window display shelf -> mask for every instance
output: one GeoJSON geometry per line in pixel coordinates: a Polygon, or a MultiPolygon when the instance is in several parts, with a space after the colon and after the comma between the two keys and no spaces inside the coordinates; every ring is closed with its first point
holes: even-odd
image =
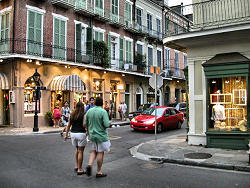
{"type": "Polygon", "coordinates": [[[210,104],[232,104],[232,94],[230,93],[226,93],[228,94],[210,94],[210,104]]]}

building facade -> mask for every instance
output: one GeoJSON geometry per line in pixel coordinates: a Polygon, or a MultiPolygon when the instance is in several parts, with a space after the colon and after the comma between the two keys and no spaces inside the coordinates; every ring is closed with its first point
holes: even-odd
{"type": "Polygon", "coordinates": [[[171,34],[163,40],[167,46],[180,49],[184,51],[188,51],[188,70],[189,92],[189,116],[190,124],[188,136],[188,140],[189,144],[198,145],[206,145],[210,147],[237,149],[247,149],[250,137],[250,121],[249,80],[250,54],[249,41],[250,27],[249,0],[244,0],[236,1],[217,0],[213,1],[193,1],[192,5],[181,7],[184,9],[193,9],[193,22],[190,22],[190,28],[186,30],[180,28],[178,34],[171,34]]]}
{"type": "MultiPolygon", "coordinates": [[[[57,105],[62,106],[65,101],[69,102],[72,109],[78,100],[86,103],[90,96],[96,97],[101,96],[104,100],[114,103],[113,118],[118,117],[117,109],[120,102],[124,100],[128,107],[128,112],[136,109],[140,104],[154,102],[150,95],[153,91],[149,86],[148,81],[151,76],[148,67],[155,64],[165,70],[165,59],[162,41],[162,7],[150,1],[138,1],[98,0],[94,1],[82,0],[45,0],[41,1],[33,0],[18,1],[14,0],[2,0],[0,4],[0,14],[1,20],[0,60],[1,86],[0,95],[2,106],[0,110],[0,124],[9,124],[15,127],[22,127],[33,126],[33,118],[35,109],[34,92],[35,86],[45,86],[46,90],[41,90],[41,98],[38,102],[39,125],[47,125],[45,114],[57,105]],[[106,44],[108,53],[107,60],[100,61],[99,56],[95,54],[99,45],[103,45],[102,41],[106,44]],[[146,54],[146,67],[142,70],[135,63],[136,53],[146,54]],[[144,9],[145,14],[141,14],[145,30],[138,26],[137,13],[138,7],[144,9]],[[40,82],[35,82],[32,75],[37,71],[40,75],[40,82]],[[143,21],[148,17],[147,23],[143,21]],[[94,41],[99,41],[97,46],[94,41]],[[146,10],[149,10],[149,15],[146,10]]],[[[172,102],[185,100],[180,93],[185,91],[184,76],[180,76],[174,82],[172,76],[164,75],[166,81],[164,87],[158,90],[158,104],[163,105],[172,102]],[[169,95],[169,100],[165,101],[165,93],[169,95]],[[163,89],[169,85],[168,93],[163,89]],[[171,95],[172,91],[179,94],[171,95]]],[[[179,66],[177,68],[181,70],[184,59],[180,52],[175,52],[169,48],[169,58],[174,57],[179,66]]]]}

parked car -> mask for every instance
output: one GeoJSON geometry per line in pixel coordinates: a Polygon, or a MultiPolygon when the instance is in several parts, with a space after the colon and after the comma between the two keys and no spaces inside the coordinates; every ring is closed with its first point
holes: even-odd
{"type": "Polygon", "coordinates": [[[184,116],[183,112],[177,110],[176,108],[171,107],[155,106],[157,107],[152,107],[145,110],[142,114],[135,117],[130,121],[130,127],[134,129],[135,130],[155,130],[155,116],[158,116],[156,117],[157,127],[157,132],[159,133],[163,131],[164,130],[171,128],[181,128],[181,126],[184,121],[184,116]]]}
{"type": "Polygon", "coordinates": [[[187,107],[185,102],[180,102],[182,103],[178,103],[176,106],[176,109],[183,112],[186,117],[186,113],[187,107]]]}
{"type": "Polygon", "coordinates": [[[130,112],[129,115],[129,120],[132,121],[130,120],[136,116],[140,115],[143,111],[151,107],[158,106],[158,103],[150,103],[148,104],[144,104],[139,106],[137,111],[133,112],[130,112]]]}

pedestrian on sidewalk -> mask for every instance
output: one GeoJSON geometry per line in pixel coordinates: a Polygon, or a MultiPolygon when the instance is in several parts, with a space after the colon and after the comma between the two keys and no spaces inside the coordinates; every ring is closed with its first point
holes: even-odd
{"type": "Polygon", "coordinates": [[[104,152],[106,152],[110,151],[110,148],[111,144],[108,135],[107,129],[110,125],[110,123],[108,115],[106,111],[102,108],[103,104],[103,99],[99,97],[97,97],[95,103],[95,107],[90,109],[86,114],[84,124],[86,125],[87,133],[88,131],[91,147],[91,152],[88,165],[86,169],[86,174],[91,177],[92,171],[92,166],[94,162],[94,161],[97,157],[97,169],[96,178],[102,177],[106,177],[108,175],[101,171],[102,165],[103,164],[104,152]]]}
{"type": "Polygon", "coordinates": [[[59,128],[59,122],[61,118],[61,113],[59,107],[59,106],[57,103],[53,111],[53,116],[54,126],[52,127],[57,128],[59,128]]]}
{"type": "Polygon", "coordinates": [[[86,105],[85,113],[87,113],[88,110],[94,107],[95,100],[94,97],[90,97],[89,102],[90,103],[86,105]]]}
{"type": "Polygon", "coordinates": [[[122,116],[123,118],[122,113],[122,105],[123,107],[122,101],[119,105],[118,110],[119,115],[122,122],[122,116]]]}
{"type": "Polygon", "coordinates": [[[66,131],[65,140],[66,141],[68,137],[70,128],[71,128],[71,138],[72,144],[75,148],[76,146],[75,157],[76,163],[74,171],[77,172],[77,175],[81,175],[85,173],[85,172],[82,168],[83,161],[84,155],[83,155],[85,147],[87,143],[86,134],[86,130],[84,124],[84,105],[82,102],[78,102],[75,109],[71,114],[69,118],[69,120],[66,131]]]}
{"type": "Polygon", "coordinates": [[[122,120],[126,121],[126,116],[127,106],[125,102],[121,103],[123,104],[122,107],[122,120]]]}
{"type": "MultiPolygon", "coordinates": [[[[105,101],[104,109],[107,111],[108,115],[109,116],[110,107],[108,103],[108,101],[105,101]]],[[[109,119],[110,119],[111,118],[109,118],[109,119]]]]}
{"type": "Polygon", "coordinates": [[[63,134],[66,130],[66,128],[68,124],[70,112],[69,104],[66,100],[66,102],[64,102],[64,105],[61,110],[62,118],[62,124],[64,127],[60,134],[61,134],[62,137],[63,135],[63,134]]]}

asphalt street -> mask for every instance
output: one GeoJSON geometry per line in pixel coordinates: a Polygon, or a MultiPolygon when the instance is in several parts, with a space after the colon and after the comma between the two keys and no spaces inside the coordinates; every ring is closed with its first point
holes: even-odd
{"type": "MultiPolygon", "coordinates": [[[[73,171],[74,165],[74,149],[71,144],[70,140],[64,142],[62,138],[57,134],[34,135],[24,136],[0,136],[0,188],[55,188],[64,187],[73,188],[77,187],[102,188],[117,188],[121,187],[144,188],[171,188],[180,187],[201,188],[212,187],[225,188],[235,187],[250,188],[250,173],[193,167],[173,164],[161,164],[154,162],[140,160],[131,156],[128,149],[143,142],[149,141],[154,139],[154,132],[135,132],[131,130],[129,126],[108,129],[112,145],[110,153],[106,154],[102,171],[108,174],[107,178],[96,179],[95,176],[89,177],[85,175],[81,176],[77,176],[73,171]]],[[[183,128],[179,130],[172,130],[159,134],[158,138],[169,136],[187,131],[183,128]]],[[[84,158],[84,168],[87,164],[89,155],[89,148],[86,147],[84,158]]],[[[93,170],[93,175],[96,169],[96,164],[93,170]]]]}

